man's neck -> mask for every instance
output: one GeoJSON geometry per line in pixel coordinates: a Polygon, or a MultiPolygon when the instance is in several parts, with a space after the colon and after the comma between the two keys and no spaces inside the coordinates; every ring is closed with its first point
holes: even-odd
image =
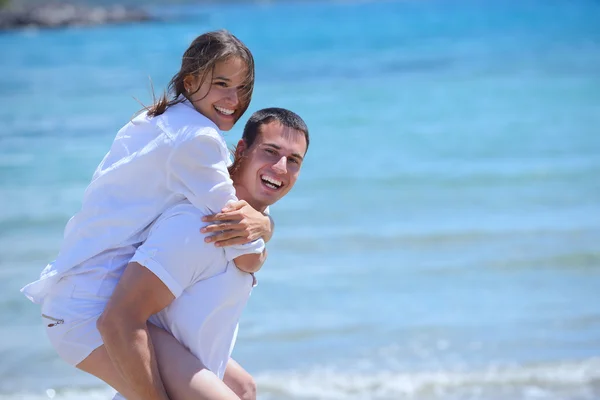
{"type": "Polygon", "coordinates": [[[234,183],[234,187],[236,190],[236,195],[239,200],[244,200],[252,207],[256,210],[262,213],[266,210],[267,206],[263,204],[258,202],[250,196],[248,192],[243,186],[239,186],[234,183]]]}

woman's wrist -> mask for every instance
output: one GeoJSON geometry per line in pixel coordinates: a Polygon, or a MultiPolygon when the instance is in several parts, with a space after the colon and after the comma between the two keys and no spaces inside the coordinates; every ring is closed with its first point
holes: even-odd
{"type": "Polygon", "coordinates": [[[270,215],[268,214],[263,214],[266,218],[265,223],[265,232],[262,237],[266,244],[270,240],[273,234],[274,228],[274,221],[270,215]]]}

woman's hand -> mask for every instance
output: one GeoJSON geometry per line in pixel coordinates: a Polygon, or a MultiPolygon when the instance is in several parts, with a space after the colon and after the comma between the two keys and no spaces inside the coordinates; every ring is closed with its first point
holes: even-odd
{"type": "Polygon", "coordinates": [[[262,237],[265,242],[269,241],[272,235],[273,229],[273,224],[270,217],[254,209],[244,199],[236,202],[231,203],[220,212],[211,216],[204,217],[203,221],[212,223],[201,229],[202,233],[214,234],[206,237],[204,242],[213,243],[218,247],[237,245],[248,243],[262,237]]]}

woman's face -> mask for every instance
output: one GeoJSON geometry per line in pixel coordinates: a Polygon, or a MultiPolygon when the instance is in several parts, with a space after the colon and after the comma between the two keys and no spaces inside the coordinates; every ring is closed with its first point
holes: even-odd
{"type": "Polygon", "coordinates": [[[232,57],[226,60],[216,63],[213,71],[208,73],[205,80],[201,82],[202,76],[188,75],[184,80],[184,85],[189,99],[198,112],[210,119],[222,131],[229,131],[241,116],[245,104],[240,103],[240,93],[243,89],[247,73],[247,67],[244,61],[238,57],[232,57]]]}

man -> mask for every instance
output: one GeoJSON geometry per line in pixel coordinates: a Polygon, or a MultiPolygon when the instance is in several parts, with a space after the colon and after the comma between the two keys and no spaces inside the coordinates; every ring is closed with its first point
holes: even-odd
{"type": "MultiPolygon", "coordinates": [[[[237,399],[241,397],[253,398],[252,388],[248,391],[248,374],[238,365],[229,359],[237,333],[237,323],[255,282],[254,275],[239,271],[231,260],[226,259],[222,250],[206,243],[196,233],[203,214],[189,203],[183,202],[166,211],[152,226],[146,242],[140,246],[125,271],[97,325],[105,344],[77,367],[104,380],[130,400],[141,399],[179,400],[196,399],[237,399]],[[147,323],[149,319],[169,332],[147,323]]],[[[249,120],[236,150],[234,165],[229,169],[238,198],[245,201],[255,209],[262,212],[289,192],[297,180],[309,142],[308,129],[300,117],[285,109],[271,108],[256,112],[249,120]]],[[[248,254],[255,270],[259,270],[266,257],[265,249],[257,254],[248,254]]]]}

